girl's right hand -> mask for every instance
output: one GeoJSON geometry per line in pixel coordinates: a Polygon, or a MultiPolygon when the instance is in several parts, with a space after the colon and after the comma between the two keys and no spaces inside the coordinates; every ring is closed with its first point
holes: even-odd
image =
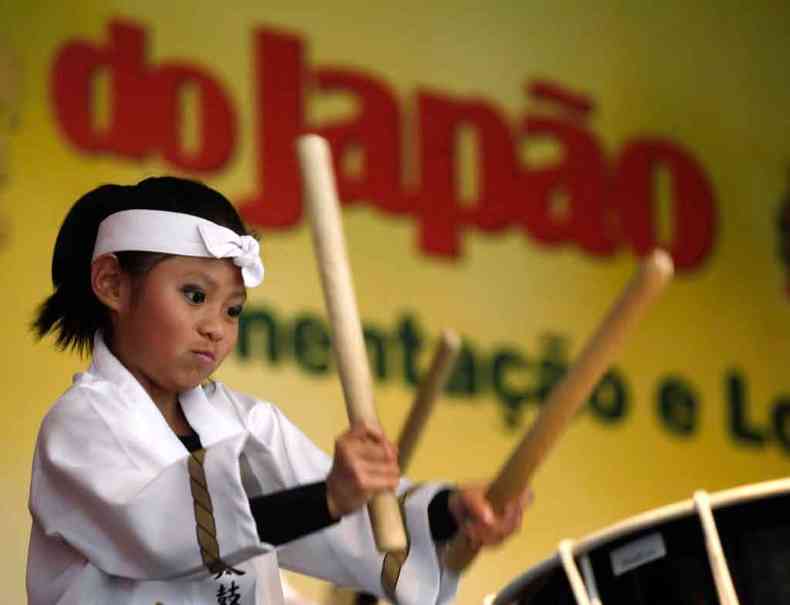
{"type": "Polygon", "coordinates": [[[400,477],[396,448],[386,437],[380,428],[361,423],[357,423],[336,439],[333,465],[327,478],[327,502],[330,514],[336,519],[354,511],[364,505],[371,497],[380,492],[393,490],[397,487],[400,477]]]}

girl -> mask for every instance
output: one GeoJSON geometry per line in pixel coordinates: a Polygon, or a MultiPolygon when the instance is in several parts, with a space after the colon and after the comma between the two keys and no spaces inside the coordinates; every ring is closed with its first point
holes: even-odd
{"type": "Polygon", "coordinates": [[[166,177],[147,179],[134,186],[105,185],[83,196],[70,210],[58,234],[51,267],[55,292],[42,304],[34,326],[39,337],[55,331],[58,347],[92,353],[92,364],[58,400],[43,420],[34,456],[30,500],[33,521],[28,560],[27,585],[30,605],[155,605],[271,605],[283,602],[277,565],[412,604],[445,603],[454,596],[458,579],[441,564],[439,546],[461,528],[476,545],[496,544],[518,527],[526,497],[514,502],[498,517],[487,504],[481,487],[408,486],[400,481],[394,448],[378,428],[355,425],[337,439],[333,459],[326,456],[275,407],[208,379],[234,347],[247,287],[257,287],[264,275],[258,247],[227,198],[200,183],[166,177]],[[364,505],[373,494],[399,487],[410,544],[407,556],[384,559],[375,550],[364,505]]]}

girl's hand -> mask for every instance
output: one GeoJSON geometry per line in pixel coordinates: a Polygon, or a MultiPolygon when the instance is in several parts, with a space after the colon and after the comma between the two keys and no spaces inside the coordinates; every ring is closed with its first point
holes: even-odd
{"type": "Polygon", "coordinates": [[[327,501],[330,514],[336,519],[361,507],[375,494],[396,489],[400,478],[400,471],[397,461],[397,452],[395,446],[388,441],[381,429],[362,423],[357,423],[336,439],[333,465],[327,479],[327,501]]]}
{"type": "Polygon", "coordinates": [[[460,529],[465,535],[470,545],[475,549],[485,546],[498,545],[521,527],[524,510],[531,504],[533,497],[532,491],[528,488],[516,498],[506,503],[501,513],[497,514],[485,496],[488,486],[471,484],[458,487],[450,496],[448,506],[460,529]]]}

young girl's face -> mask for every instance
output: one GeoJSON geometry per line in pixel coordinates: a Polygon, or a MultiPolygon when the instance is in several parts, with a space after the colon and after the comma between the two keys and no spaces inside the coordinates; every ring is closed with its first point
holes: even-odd
{"type": "Polygon", "coordinates": [[[173,256],[162,261],[128,289],[128,299],[117,313],[113,336],[113,349],[118,357],[157,403],[174,401],[178,393],[193,388],[209,377],[235,346],[238,334],[238,320],[246,294],[240,271],[231,261],[181,256],[173,256]]]}

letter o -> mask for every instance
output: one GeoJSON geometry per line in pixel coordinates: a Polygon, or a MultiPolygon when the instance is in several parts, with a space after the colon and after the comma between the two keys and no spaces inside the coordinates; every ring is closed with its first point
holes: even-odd
{"type": "Polygon", "coordinates": [[[193,171],[212,171],[223,167],[229,159],[235,146],[236,134],[236,116],[226,95],[218,82],[198,68],[179,64],[166,64],[158,68],[151,76],[151,85],[160,101],[157,105],[161,130],[159,134],[159,146],[164,158],[179,169],[193,171]],[[187,151],[183,144],[184,119],[181,103],[181,95],[186,86],[195,86],[199,102],[198,122],[199,138],[198,148],[192,152],[187,151]]]}

